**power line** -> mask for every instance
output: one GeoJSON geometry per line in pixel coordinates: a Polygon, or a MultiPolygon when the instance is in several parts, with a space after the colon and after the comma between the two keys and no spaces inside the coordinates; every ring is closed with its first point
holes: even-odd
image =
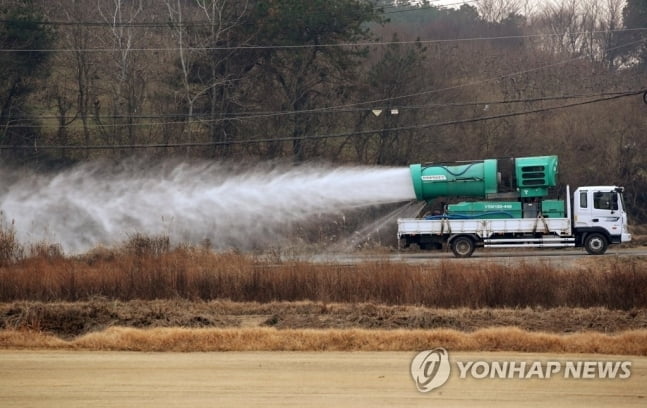
{"type": "Polygon", "coordinates": [[[126,50],[130,52],[142,52],[187,51],[223,51],[280,49],[287,50],[294,49],[356,47],[422,44],[433,44],[509,40],[515,40],[548,37],[560,37],[568,35],[591,35],[647,31],[647,27],[629,28],[610,30],[598,30],[555,33],[532,34],[504,36],[472,37],[463,38],[416,40],[360,42],[316,44],[266,45],[249,45],[202,47],[169,47],[125,48],[61,48],[39,49],[18,49],[6,48],[0,49],[0,53],[60,53],[77,52],[96,53],[119,52],[126,50]]]}
{"type": "MultiPolygon", "coordinates": [[[[362,102],[352,104],[340,105],[329,109],[341,107],[369,105],[378,103],[391,101],[426,95],[433,94],[470,87],[490,82],[497,81],[509,78],[540,71],[546,69],[566,65],[570,63],[584,59],[588,56],[582,55],[576,57],[567,59],[544,65],[524,70],[479,80],[473,81],[463,84],[436,89],[422,91],[410,94],[381,99],[362,102]]],[[[637,44],[641,43],[645,40],[641,39],[640,40],[628,42],[615,47],[611,47],[606,51],[612,51],[637,44]]]]}
{"type": "MultiPolygon", "coordinates": [[[[418,105],[395,105],[391,107],[401,110],[420,110],[467,107],[489,105],[505,105],[523,103],[530,103],[609,96],[622,95],[632,91],[617,91],[615,92],[604,92],[585,94],[559,95],[530,98],[522,98],[503,100],[490,100],[467,102],[443,103],[433,103],[418,105]]],[[[264,111],[242,112],[233,113],[216,119],[211,119],[204,122],[214,122],[237,121],[283,115],[291,116],[309,114],[331,114],[365,112],[372,108],[349,108],[325,108],[321,110],[291,111],[264,111]]],[[[211,113],[169,113],[164,114],[120,115],[101,115],[100,119],[143,119],[192,118],[198,119],[212,117],[211,113]]],[[[93,125],[93,127],[107,127],[114,126],[118,127],[135,125],[148,126],[154,126],[187,123],[183,121],[142,123],[138,124],[111,124],[93,125]]],[[[16,118],[14,122],[48,119],[60,119],[59,115],[30,115],[16,118]]],[[[47,128],[59,126],[47,125],[21,125],[17,123],[5,126],[9,128],[15,127],[30,128],[47,128]]],[[[70,120],[75,118],[66,118],[70,120]]]]}
{"type": "MultiPolygon", "coordinates": [[[[297,111],[301,114],[317,112],[333,111],[358,106],[373,105],[425,95],[435,94],[447,91],[460,89],[509,78],[560,66],[586,58],[585,54],[577,57],[576,57],[541,66],[497,76],[453,86],[442,88],[422,91],[415,93],[385,98],[366,101],[313,109],[297,111]]],[[[258,114],[246,117],[245,119],[275,117],[296,114],[293,111],[258,114]]],[[[626,47],[643,42],[641,38],[640,40],[628,42],[608,49],[607,51],[611,51],[626,47]]],[[[155,125],[181,124],[185,121],[175,121],[171,122],[158,123],[155,125]]],[[[151,126],[143,124],[118,124],[113,126],[151,126]]],[[[205,123],[220,121],[220,119],[201,121],[205,123]]],[[[42,126],[22,126],[38,128],[42,126]]]]}
{"type": "Polygon", "coordinates": [[[645,93],[647,90],[642,90],[629,92],[623,94],[599,98],[593,100],[531,110],[474,118],[453,121],[439,122],[401,127],[382,129],[376,129],[347,133],[293,137],[266,138],[258,139],[224,141],[156,144],[101,145],[88,146],[74,145],[47,145],[43,146],[33,145],[20,145],[16,146],[0,145],[0,150],[9,150],[14,149],[31,150],[108,150],[174,148],[201,147],[209,147],[227,145],[236,145],[270,143],[303,140],[315,140],[367,135],[386,131],[390,132],[416,130],[457,125],[461,125],[486,121],[533,114],[582,106],[597,103],[609,101],[645,93]]]}
{"type": "MultiPolygon", "coordinates": [[[[496,81],[540,71],[545,69],[559,67],[580,60],[585,59],[586,55],[579,56],[524,70],[473,81],[463,84],[429,90],[425,90],[415,93],[365,101],[320,108],[298,111],[301,113],[335,110],[358,106],[373,106],[389,102],[415,97],[440,93],[479,85],[491,82],[496,81]]],[[[643,39],[629,42],[608,49],[607,51],[612,51],[637,44],[642,43],[643,39]]],[[[272,114],[261,115],[255,117],[273,117],[286,115],[290,115],[291,111],[272,114]]]]}
{"type": "MultiPolygon", "coordinates": [[[[418,96],[427,95],[474,86],[490,82],[495,81],[539,71],[545,69],[560,66],[586,58],[586,54],[576,57],[537,67],[521,71],[519,71],[453,86],[437,89],[427,90],[415,93],[387,98],[366,101],[314,109],[307,110],[283,112],[276,112],[264,114],[257,114],[238,119],[246,119],[281,116],[285,115],[302,114],[331,111],[335,111],[356,106],[374,105],[418,96]]],[[[170,122],[151,124],[118,124],[113,126],[144,126],[174,124],[181,124],[185,121],[170,122]]],[[[639,40],[628,42],[608,49],[607,51],[611,51],[626,47],[643,42],[643,38],[639,40]]],[[[204,123],[220,121],[223,119],[216,119],[214,120],[201,121],[204,123]]],[[[39,126],[21,126],[24,127],[41,127],[39,126]]],[[[647,30],[647,28],[642,28],[638,30],[647,30]]],[[[626,31],[635,31],[635,29],[631,29],[626,31]]]]}

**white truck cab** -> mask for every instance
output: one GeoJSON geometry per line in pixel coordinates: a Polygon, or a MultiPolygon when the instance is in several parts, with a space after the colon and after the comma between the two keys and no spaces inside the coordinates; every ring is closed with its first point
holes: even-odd
{"type": "Polygon", "coordinates": [[[631,235],[628,230],[628,223],[625,203],[623,197],[624,188],[615,186],[587,186],[576,189],[573,198],[573,230],[579,244],[585,247],[589,253],[595,254],[604,253],[608,244],[614,244],[631,241],[631,235]]]}

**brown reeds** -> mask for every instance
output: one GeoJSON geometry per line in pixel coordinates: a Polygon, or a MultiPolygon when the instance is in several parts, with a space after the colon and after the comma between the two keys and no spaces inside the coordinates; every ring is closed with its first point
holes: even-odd
{"type": "Polygon", "coordinates": [[[526,331],[515,328],[500,328],[484,329],[469,333],[446,329],[434,330],[318,330],[304,329],[280,330],[269,328],[237,329],[197,329],[175,328],[138,329],[116,327],[92,333],[67,341],[43,333],[7,330],[0,332],[0,349],[33,349],[139,351],[205,352],[210,351],[417,351],[442,346],[454,351],[507,351],[549,353],[590,353],[647,356],[647,330],[629,331],[611,335],[599,333],[581,333],[562,335],[526,331]]]}
{"type": "Polygon", "coordinates": [[[5,266],[16,262],[24,257],[24,248],[17,240],[15,228],[13,222],[9,223],[4,219],[4,214],[0,211],[0,266],[5,266]]]}
{"type": "Polygon", "coordinates": [[[647,307],[647,260],[636,258],[597,258],[598,262],[564,271],[542,263],[520,263],[513,267],[493,263],[467,264],[450,260],[433,265],[414,265],[384,261],[366,262],[352,265],[324,264],[292,261],[275,263],[236,253],[215,253],[199,248],[170,249],[165,242],[148,243],[139,238],[121,250],[97,250],[80,257],[65,257],[54,250],[40,253],[0,267],[0,302],[23,300],[54,301],[76,301],[102,297],[121,300],[142,299],[175,299],[203,300],[224,299],[241,302],[253,301],[258,302],[311,300],[318,302],[398,304],[448,308],[552,307],[601,307],[624,310],[647,307]]]}
{"type": "Polygon", "coordinates": [[[604,308],[571,308],[471,309],[463,308],[449,309],[429,308],[418,306],[392,306],[363,303],[358,304],[302,302],[243,303],[226,301],[194,302],[180,299],[143,301],[139,300],[122,302],[96,298],[90,301],[68,302],[22,302],[0,303],[0,329],[41,331],[68,338],[115,326],[141,328],[167,327],[208,328],[272,327],[279,329],[453,329],[468,332],[490,327],[511,327],[540,332],[567,333],[582,331],[595,331],[608,333],[647,328],[647,309],[611,310],[604,308]]]}

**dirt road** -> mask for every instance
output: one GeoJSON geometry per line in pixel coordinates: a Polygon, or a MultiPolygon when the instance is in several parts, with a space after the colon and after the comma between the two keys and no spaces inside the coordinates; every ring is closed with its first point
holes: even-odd
{"type": "Polygon", "coordinates": [[[417,391],[409,372],[410,361],[416,353],[303,353],[281,352],[184,353],[75,352],[0,351],[0,407],[159,407],[163,406],[210,407],[242,406],[247,407],[312,407],[447,406],[451,407],[478,406],[514,407],[525,406],[565,406],[569,407],[616,406],[644,407],[647,403],[647,358],[591,355],[564,355],[493,353],[450,353],[452,363],[486,359],[490,361],[559,361],[632,361],[631,377],[627,379],[566,379],[557,374],[549,379],[459,379],[459,370],[454,368],[448,382],[440,388],[424,394],[417,391]]]}

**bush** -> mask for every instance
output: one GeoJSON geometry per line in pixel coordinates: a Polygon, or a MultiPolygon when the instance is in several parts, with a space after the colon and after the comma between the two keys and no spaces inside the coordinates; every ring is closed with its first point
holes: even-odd
{"type": "Polygon", "coordinates": [[[13,221],[9,225],[5,220],[4,215],[0,212],[0,266],[5,266],[10,265],[24,258],[24,249],[17,239],[13,221]]]}

